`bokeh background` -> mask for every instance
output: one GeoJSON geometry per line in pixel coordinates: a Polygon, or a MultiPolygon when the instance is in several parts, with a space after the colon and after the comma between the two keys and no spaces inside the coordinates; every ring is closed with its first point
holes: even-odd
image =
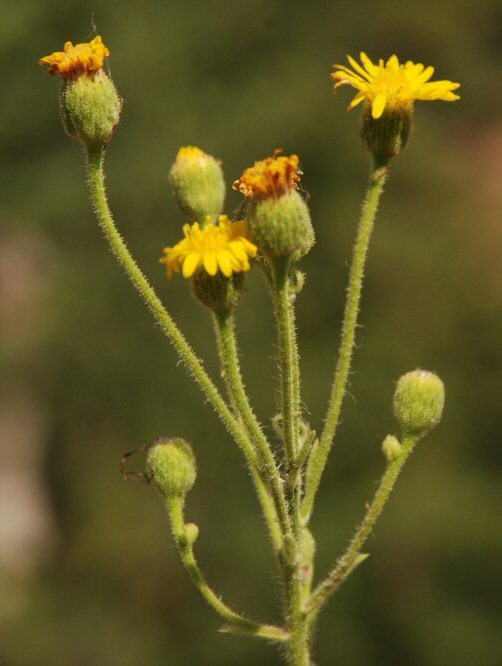
{"type": "MultiPolygon", "coordinates": [[[[2,63],[0,245],[0,661],[5,666],[165,666],[280,664],[279,655],[266,644],[216,633],[220,622],[194,590],[177,558],[159,496],[149,486],[123,481],[118,471],[121,455],[161,435],[182,435],[194,443],[200,475],[188,503],[188,518],[201,526],[197,552],[208,578],[232,605],[256,618],[277,619],[277,576],[250,483],[238,451],[183,369],[101,240],[87,197],[82,150],[61,129],[57,108],[58,82],[37,65],[37,59],[71,41],[92,39],[95,26],[111,50],[110,71],[125,102],[121,123],[108,151],[107,183],[118,224],[147,274],[211,372],[218,375],[210,321],[181,278],[168,282],[158,261],[162,247],[177,241],[182,221],[167,183],[167,172],[179,146],[194,143],[222,159],[229,184],[248,165],[279,147],[300,154],[318,242],[303,264],[309,278],[298,302],[304,397],[315,427],[321,422],[336,351],[349,258],[369,163],[357,136],[358,112],[344,112],[352,92],[331,95],[330,65],[364,49],[374,58],[394,54],[437,66],[436,76],[462,82],[460,103],[418,104],[414,142],[393,165],[371,249],[353,375],[338,438],[320,493],[313,528],[318,540],[318,575],[325,572],[346,543],[382,471],[381,439],[396,428],[390,408],[394,382],[404,372],[419,366],[439,372],[448,389],[444,421],[418,448],[368,546],[372,556],[330,603],[318,627],[315,661],[321,665],[494,666],[502,663],[501,603],[502,323],[502,99],[501,72],[502,3],[490,0],[297,2],[283,0],[156,2],[3,1],[0,28],[0,58],[2,63]]],[[[258,412],[268,428],[276,406],[271,378],[276,372],[273,323],[266,291],[256,270],[238,315],[243,369],[258,412]]],[[[228,190],[227,211],[237,207],[241,196],[228,190]]]]}

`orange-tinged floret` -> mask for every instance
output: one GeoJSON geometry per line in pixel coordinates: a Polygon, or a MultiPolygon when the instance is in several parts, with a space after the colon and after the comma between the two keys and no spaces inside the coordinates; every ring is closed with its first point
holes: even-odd
{"type": "Polygon", "coordinates": [[[60,73],[64,79],[72,79],[82,75],[90,75],[102,69],[105,60],[109,55],[109,49],[103,44],[101,36],[97,36],[88,43],[84,43],[73,45],[71,41],[66,42],[62,52],[55,52],[40,59],[39,64],[49,64],[49,74],[54,75],[60,73]]]}
{"type": "Polygon", "coordinates": [[[238,190],[247,198],[255,197],[260,198],[281,196],[291,189],[297,188],[300,180],[301,171],[299,169],[300,163],[298,155],[282,156],[279,148],[272,155],[263,160],[255,162],[253,166],[246,169],[240,178],[233,183],[233,189],[238,190]]]}

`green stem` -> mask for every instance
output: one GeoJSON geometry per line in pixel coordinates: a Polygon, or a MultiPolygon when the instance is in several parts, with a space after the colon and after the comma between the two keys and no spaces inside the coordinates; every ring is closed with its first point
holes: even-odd
{"type": "Polygon", "coordinates": [[[221,631],[239,633],[258,637],[277,642],[284,642],[288,640],[288,633],[284,629],[270,625],[261,624],[248,620],[231,609],[219,598],[208,584],[200,570],[194,555],[192,540],[188,537],[183,514],[184,497],[171,497],[166,500],[166,505],[176,543],[184,566],[198,590],[211,607],[219,614],[226,623],[221,631]]]}
{"type": "Polygon", "coordinates": [[[257,465],[258,461],[254,448],[234,417],[217,389],[194,352],[164,307],[130,253],[115,224],[108,205],[104,181],[104,147],[94,149],[88,148],[87,153],[88,173],[91,196],[100,227],[113,253],[176,351],[190,375],[194,378],[220,418],[243,452],[250,465],[257,465]]]}
{"type": "Polygon", "coordinates": [[[282,537],[291,537],[291,525],[286,500],[278,467],[271,448],[251,407],[245,388],[240,368],[235,333],[235,326],[233,314],[228,311],[219,311],[214,313],[215,327],[221,361],[223,375],[231,401],[234,406],[236,414],[240,416],[247,430],[255,445],[260,461],[260,474],[264,481],[266,486],[270,488],[275,508],[272,523],[269,508],[264,507],[264,512],[276,551],[280,550],[282,546],[282,537]],[[277,535],[277,519],[279,523],[281,532],[277,535]]]}
{"type": "Polygon", "coordinates": [[[277,515],[276,504],[269,489],[265,484],[258,470],[252,467],[251,470],[251,475],[266,524],[273,547],[274,553],[279,557],[279,563],[282,563],[281,555],[283,544],[282,532],[277,515]]]}
{"type": "Polygon", "coordinates": [[[356,531],[347,548],[335,567],[323,582],[319,584],[313,593],[307,605],[308,611],[314,615],[318,613],[320,609],[329,598],[343,583],[350,574],[368,555],[360,553],[362,548],[371,532],[385,505],[403,467],[419,438],[418,436],[408,436],[403,439],[400,454],[393,460],[389,462],[374,497],[362,522],[356,531]]]}
{"type": "Polygon", "coordinates": [[[303,518],[306,523],[312,512],[315,498],[328,457],[339,420],[341,406],[346,390],[353,352],[367,253],[378,205],[387,177],[386,166],[372,171],[358,229],[350,271],[340,345],[334,378],[323,431],[318,445],[314,450],[309,462],[307,477],[307,487],[302,509],[303,518]]]}
{"type": "Polygon", "coordinates": [[[288,484],[290,492],[290,507],[294,537],[289,550],[286,571],[287,624],[290,635],[286,652],[289,666],[310,666],[309,648],[309,630],[308,619],[303,607],[305,592],[305,583],[303,573],[303,545],[301,515],[302,475],[297,467],[299,456],[299,429],[300,407],[299,388],[300,384],[298,352],[289,278],[289,260],[280,260],[276,259],[273,264],[273,281],[272,285],[277,325],[281,380],[282,429],[287,468],[288,484]]]}
{"type": "Polygon", "coordinates": [[[293,557],[287,575],[287,625],[290,636],[286,652],[289,666],[310,666],[310,627],[309,618],[304,608],[304,599],[310,592],[310,585],[306,588],[303,572],[303,549],[302,528],[300,519],[301,499],[301,490],[300,479],[293,489],[292,498],[293,528],[295,535],[293,557]]]}
{"type": "Polygon", "coordinates": [[[273,267],[273,292],[278,334],[279,357],[281,374],[282,422],[284,447],[289,471],[297,458],[300,408],[299,401],[299,366],[293,307],[292,309],[289,281],[289,260],[275,260],[273,267]]]}

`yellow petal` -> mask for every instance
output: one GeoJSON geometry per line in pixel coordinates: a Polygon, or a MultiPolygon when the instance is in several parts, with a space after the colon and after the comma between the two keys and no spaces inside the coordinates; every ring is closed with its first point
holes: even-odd
{"type": "Polygon", "coordinates": [[[338,71],[332,73],[332,78],[338,79],[349,80],[355,84],[360,85],[368,83],[369,75],[366,74],[366,78],[363,78],[348,68],[347,67],[338,65],[338,71]]]}
{"type": "Polygon", "coordinates": [[[349,55],[348,54],[347,58],[349,62],[355,71],[357,72],[367,80],[370,81],[371,77],[369,73],[361,67],[357,61],[349,55]]]}
{"type": "Polygon", "coordinates": [[[387,66],[393,69],[398,69],[399,67],[399,61],[397,56],[396,55],[392,55],[387,62],[387,66]]]}
{"type": "Polygon", "coordinates": [[[244,245],[249,256],[254,257],[256,256],[258,249],[256,245],[255,245],[250,241],[246,238],[242,237],[240,240],[243,245],[244,245]]]}
{"type": "Polygon", "coordinates": [[[212,276],[216,275],[218,268],[218,264],[216,254],[213,252],[203,254],[203,264],[205,269],[208,274],[212,276]]]}
{"type": "Polygon", "coordinates": [[[379,93],[375,98],[372,105],[372,118],[376,119],[380,118],[385,108],[387,100],[387,97],[385,93],[379,93]]]}
{"type": "Polygon", "coordinates": [[[222,250],[217,253],[217,259],[219,267],[221,271],[226,277],[230,277],[232,274],[232,265],[231,256],[228,251],[222,250]]]}
{"type": "Polygon", "coordinates": [[[200,255],[196,252],[192,252],[186,257],[183,263],[183,276],[186,278],[190,278],[194,273],[199,263],[200,259],[200,255]]]}
{"type": "Polygon", "coordinates": [[[364,52],[360,52],[360,59],[363,64],[365,68],[369,73],[370,75],[375,76],[378,72],[378,68],[364,52]]]}
{"type": "Polygon", "coordinates": [[[417,77],[417,82],[424,83],[428,81],[432,76],[434,72],[434,67],[430,66],[429,66],[419,75],[417,77]]]}
{"type": "Polygon", "coordinates": [[[243,244],[239,241],[231,241],[228,246],[231,251],[239,261],[244,262],[247,260],[247,254],[243,244]]]}
{"type": "Polygon", "coordinates": [[[359,92],[353,99],[348,106],[348,110],[350,110],[354,108],[359,104],[366,98],[366,94],[363,92],[359,92]]]}

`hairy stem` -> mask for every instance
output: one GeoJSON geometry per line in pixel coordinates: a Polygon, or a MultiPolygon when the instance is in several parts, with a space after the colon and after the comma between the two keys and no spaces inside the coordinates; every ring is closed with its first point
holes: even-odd
{"type": "Polygon", "coordinates": [[[288,468],[294,464],[298,454],[298,439],[300,410],[299,399],[299,366],[294,317],[294,312],[291,302],[289,279],[289,262],[285,260],[276,260],[273,267],[273,292],[278,335],[279,357],[281,376],[281,393],[283,440],[288,468]]]}
{"type": "Polygon", "coordinates": [[[99,224],[111,250],[144,301],[148,308],[178,354],[189,374],[194,378],[209,402],[239,446],[250,464],[256,466],[258,462],[257,456],[251,442],[234,417],[195,353],[157,296],[143,273],[136,263],[116,227],[108,205],[104,180],[104,148],[87,149],[88,178],[91,196],[99,224]]]}
{"type": "Polygon", "coordinates": [[[270,489],[275,507],[273,524],[270,524],[270,516],[264,511],[276,550],[282,549],[282,537],[291,537],[291,523],[279,470],[270,445],[251,407],[245,388],[240,368],[235,333],[235,325],[234,318],[231,312],[225,310],[214,313],[215,326],[222,367],[222,371],[231,401],[237,414],[241,419],[255,445],[260,462],[260,473],[266,485],[270,489]],[[276,524],[279,520],[281,535],[278,542],[276,524]]]}
{"type": "Polygon", "coordinates": [[[408,436],[403,439],[400,454],[393,460],[389,462],[373,499],[362,522],[356,531],[345,552],[338,561],[336,566],[323,582],[319,584],[313,593],[307,605],[309,612],[316,614],[333,593],[339,588],[350,574],[368,555],[360,553],[386,503],[401,471],[419,438],[418,436],[408,436]]]}
{"type": "Polygon", "coordinates": [[[289,260],[275,260],[273,266],[273,279],[272,286],[277,324],[281,382],[282,430],[288,477],[288,486],[290,494],[290,510],[292,518],[293,538],[287,557],[286,574],[287,624],[290,635],[286,652],[289,666],[310,666],[309,648],[309,628],[308,619],[303,607],[305,587],[302,569],[303,561],[303,546],[301,514],[302,474],[297,468],[299,448],[299,423],[300,415],[299,392],[299,365],[294,318],[289,279],[289,260]]]}
{"type": "Polygon", "coordinates": [[[310,590],[306,588],[303,573],[303,549],[302,528],[300,519],[301,499],[301,488],[299,480],[294,489],[293,487],[292,500],[293,525],[295,537],[292,555],[287,574],[288,585],[287,590],[287,625],[290,636],[287,646],[287,658],[290,666],[310,666],[310,632],[311,624],[307,613],[304,608],[305,596],[309,594],[310,590]]]}
{"type": "Polygon", "coordinates": [[[183,516],[183,497],[174,497],[167,499],[166,504],[174,537],[184,566],[198,590],[211,607],[219,614],[226,623],[222,631],[240,633],[278,642],[288,641],[288,633],[284,629],[270,625],[256,623],[248,620],[231,609],[220,599],[208,584],[200,570],[193,552],[193,545],[188,535],[183,516]]]}
{"type": "Polygon", "coordinates": [[[355,341],[355,337],[367,254],[379,202],[387,176],[386,166],[372,171],[365,200],[363,206],[353,253],[340,344],[334,378],[323,430],[319,443],[314,449],[308,465],[306,491],[302,511],[304,522],[308,521],[312,512],[315,498],[329,454],[338,424],[342,402],[346,391],[355,341]]]}

